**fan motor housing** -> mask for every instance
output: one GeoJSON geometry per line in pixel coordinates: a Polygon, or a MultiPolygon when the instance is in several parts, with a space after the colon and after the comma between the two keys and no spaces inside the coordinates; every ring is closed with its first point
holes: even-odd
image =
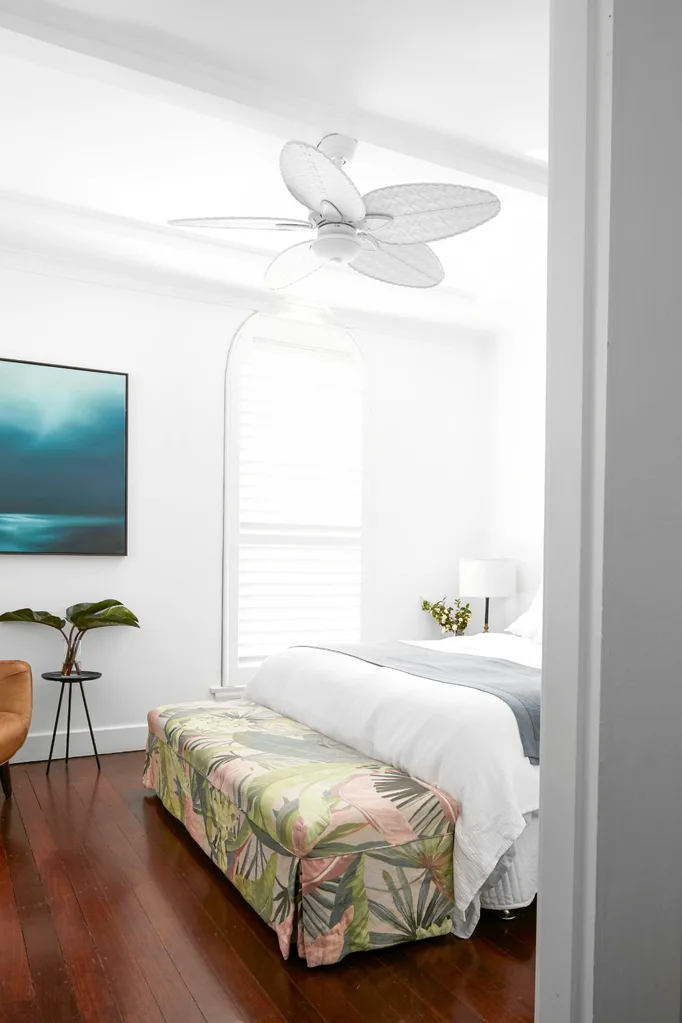
{"type": "Polygon", "coordinates": [[[316,239],[310,244],[317,257],[326,262],[336,262],[347,263],[357,255],[361,247],[355,229],[349,225],[339,224],[328,224],[319,226],[316,239]]]}
{"type": "Polygon", "coordinates": [[[358,145],[357,140],[349,136],[336,133],[332,133],[323,137],[317,146],[332,162],[341,167],[353,159],[358,145]]]}

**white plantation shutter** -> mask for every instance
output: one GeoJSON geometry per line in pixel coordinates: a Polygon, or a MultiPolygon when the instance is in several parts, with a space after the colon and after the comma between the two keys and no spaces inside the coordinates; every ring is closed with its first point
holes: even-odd
{"type": "Polygon", "coordinates": [[[360,633],[362,384],[356,355],[350,352],[254,338],[237,364],[236,409],[239,497],[238,519],[237,666],[242,677],[273,652],[297,644],[358,640],[360,633]]]}

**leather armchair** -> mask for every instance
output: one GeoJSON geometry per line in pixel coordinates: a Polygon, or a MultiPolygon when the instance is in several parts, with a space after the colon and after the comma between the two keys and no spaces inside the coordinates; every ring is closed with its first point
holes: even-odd
{"type": "Polygon", "coordinates": [[[26,662],[17,660],[0,661],[0,781],[5,797],[11,796],[11,785],[9,761],[24,744],[31,721],[33,697],[31,668],[26,662]]]}

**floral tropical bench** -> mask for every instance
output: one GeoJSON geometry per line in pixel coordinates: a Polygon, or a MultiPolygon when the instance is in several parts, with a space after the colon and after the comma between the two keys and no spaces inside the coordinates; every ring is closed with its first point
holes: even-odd
{"type": "Polygon", "coordinates": [[[452,860],[457,804],[443,792],[382,763],[367,759],[353,750],[267,708],[242,700],[225,703],[171,705],[151,711],[144,780],[255,910],[276,931],[282,955],[287,958],[293,940],[310,967],[334,963],[353,951],[373,949],[450,933],[453,904],[452,860]]]}

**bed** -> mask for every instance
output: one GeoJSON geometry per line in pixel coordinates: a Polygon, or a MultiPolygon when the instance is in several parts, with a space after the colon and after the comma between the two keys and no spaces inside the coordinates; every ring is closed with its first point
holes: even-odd
{"type": "MultiPolygon", "coordinates": [[[[316,648],[294,647],[269,657],[246,689],[247,699],[274,709],[383,762],[433,784],[452,796],[461,807],[455,834],[454,869],[456,908],[453,929],[458,936],[469,937],[479,920],[481,906],[503,910],[522,907],[531,903],[537,891],[537,849],[540,769],[525,756],[514,715],[498,697],[464,687],[453,687],[316,648]]],[[[419,641],[408,645],[541,668],[542,647],[531,640],[504,633],[490,633],[432,641],[419,641]]]]}
{"type": "MultiPolygon", "coordinates": [[[[529,758],[514,713],[501,698],[463,683],[449,685],[332,650],[296,646],[268,658],[247,688],[244,699],[221,704],[176,705],[151,712],[145,781],[277,934],[283,956],[293,941],[309,965],[327,965],[352,952],[453,932],[461,937],[471,936],[483,908],[509,910],[530,904],[537,890],[538,768],[529,758]]],[[[542,648],[518,636],[490,634],[396,646],[459,654],[489,670],[516,665],[539,669],[542,648]]]]}

